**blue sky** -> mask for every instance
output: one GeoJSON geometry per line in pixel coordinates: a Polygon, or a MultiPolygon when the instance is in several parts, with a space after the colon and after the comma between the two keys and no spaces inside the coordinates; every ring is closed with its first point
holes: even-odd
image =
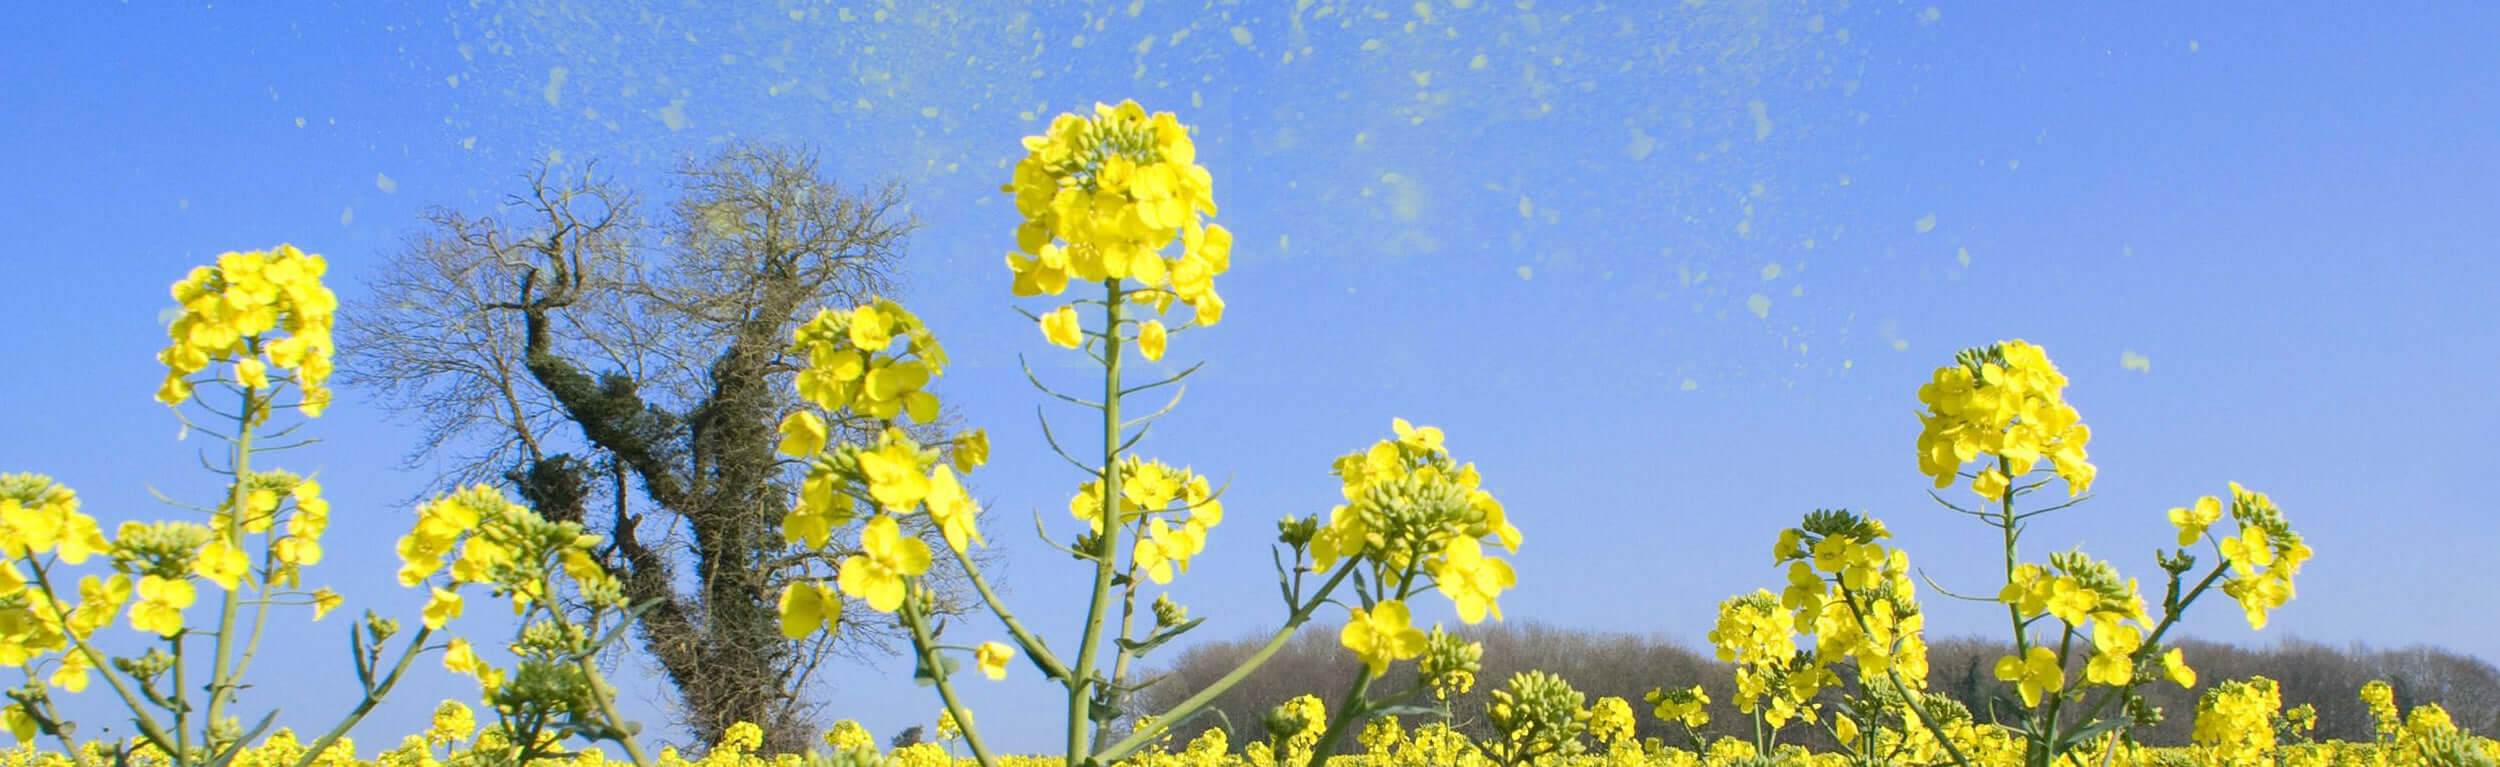
{"type": "MultiPolygon", "coordinates": [[[[2145,578],[2169,531],[2161,512],[2236,480],[2272,493],[2317,551],[2294,602],[2260,635],[2217,602],[2187,632],[2216,640],[2429,643],[2500,659],[2479,563],[2500,541],[2476,491],[2500,449],[2500,350],[2487,297],[2500,287],[2500,84],[2500,13],[2474,4],[2406,3],[2310,16],[2261,5],[2075,7],[1950,4],[1434,2],[1200,3],[681,6],[677,3],[292,5],[45,4],[1,32],[0,220],[16,238],[0,290],[5,410],[0,470],[50,472],[108,521],[166,514],[148,488],[195,499],[212,492],[153,392],[167,283],[221,251],[293,243],[331,258],[334,287],[348,295],[431,205],[485,213],[538,157],[600,161],[656,199],[671,165],[737,138],[811,142],[845,181],[903,180],[917,218],[904,294],[959,360],[938,390],[994,436],[995,464],[978,475],[1023,613],[1076,599],[1081,574],[1020,531],[1031,507],[1053,519],[1079,478],[1046,453],[1014,354],[1063,362],[1009,306],[1003,266],[1015,212],[997,189],[1024,136],[1059,111],[1130,97],[1192,124],[1237,248],[1224,325],[1179,337],[1166,365],[1210,362],[1146,451],[1234,481],[1228,522],[1174,595],[1225,637],[1275,624],[1263,585],[1273,518],[1324,511],[1336,496],[1327,461],[1385,435],[1392,415],[1442,426],[1527,533],[1509,618],[1700,641],[1719,598],[1780,582],[1766,554],[1774,532],[1816,506],[1874,512],[1942,584],[1984,585],[1992,533],[1932,507],[1913,461],[1915,387],[1958,348],[2014,337],[2042,344],[2075,382],[2067,393],[2093,428],[2098,498],[2034,528],[2030,555],[2077,543],[2145,578]]],[[[417,432],[353,389],[314,428],[325,444],[278,460],[322,475],[339,511],[332,552],[386,552],[431,473],[397,466],[417,432]]],[[[347,703],[340,622],[285,636],[249,701],[305,715],[347,703]]],[[[893,659],[830,674],[831,711],[886,733],[933,719],[937,706],[893,659]]],[[[414,615],[386,566],[341,555],[313,572],[363,606],[414,615]]],[[[385,744],[467,684],[428,670],[360,734],[385,744]]],[[[1009,684],[977,685],[975,711],[1049,699],[1023,669],[1009,684]]],[[[1050,723],[981,719],[1012,750],[1051,749],[1050,723]]],[[[1931,632],[1997,629],[1989,611],[1936,601],[1931,632]]],[[[655,722],[658,681],[629,682],[628,705],[655,722]]]]}

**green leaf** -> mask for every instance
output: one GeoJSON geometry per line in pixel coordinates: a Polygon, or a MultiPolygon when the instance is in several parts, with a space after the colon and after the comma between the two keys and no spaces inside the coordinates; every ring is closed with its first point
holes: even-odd
{"type": "Polygon", "coordinates": [[[2052,755],[2061,755],[2070,750],[2104,734],[2126,727],[2130,724],[2130,720],[2114,718],[2098,720],[2069,731],[2052,744],[2052,755]]]}
{"type": "Polygon", "coordinates": [[[1153,649],[1190,630],[1204,622],[1204,617],[1194,618],[1150,636],[1143,640],[1118,639],[1116,643],[1135,656],[1142,656],[1153,649]]]}
{"type": "Polygon", "coordinates": [[[1414,704],[1410,703],[1386,706],[1371,710],[1373,714],[1379,716],[1426,716],[1448,719],[1452,712],[1445,704],[1414,704]]]}
{"type": "Polygon", "coordinates": [[[277,712],[273,709],[261,719],[258,724],[242,734],[236,741],[204,763],[203,767],[225,767],[235,759],[245,747],[259,740],[261,735],[272,725],[277,712]]]}
{"type": "MultiPolygon", "coordinates": [[[[916,664],[913,679],[918,686],[933,686],[938,679],[931,671],[925,662],[916,664]]],[[[940,656],[939,660],[945,674],[952,677],[960,668],[960,660],[947,656],[940,656]]]]}

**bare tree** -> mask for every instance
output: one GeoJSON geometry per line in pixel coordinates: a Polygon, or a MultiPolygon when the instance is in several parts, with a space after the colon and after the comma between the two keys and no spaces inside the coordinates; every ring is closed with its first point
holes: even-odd
{"type": "Polygon", "coordinates": [[[776,424],[796,403],[788,382],[801,363],[785,357],[794,328],[822,308],[845,308],[892,289],[910,222],[895,184],[851,191],[823,178],[811,152],[742,144],[680,169],[663,225],[645,225],[637,196],[588,171],[568,177],[543,164],[493,216],[436,209],[372,283],[370,297],[343,313],[346,380],[423,425],[426,438],[407,459],[439,468],[438,484],[500,481],[552,518],[580,521],[608,537],[602,558],[636,602],[652,605],[639,619],[642,645],[676,689],[679,716],[698,744],[714,742],[735,721],[751,721],[765,728],[767,749],[798,751],[814,740],[813,707],[797,693],[827,655],[884,652],[896,637],[885,621],[841,621],[839,632],[797,645],[781,635],[775,601],[790,578],[826,575],[844,551],[812,552],[784,544],[778,525],[789,506],[795,466],[775,455],[776,424]]]}

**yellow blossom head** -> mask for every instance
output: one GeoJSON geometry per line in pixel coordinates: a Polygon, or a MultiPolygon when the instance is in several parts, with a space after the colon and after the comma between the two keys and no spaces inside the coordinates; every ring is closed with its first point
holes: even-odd
{"type": "Polygon", "coordinates": [[[220,361],[233,362],[234,384],[259,393],[272,387],[271,367],[284,371],[301,392],[300,409],[309,417],[317,417],[332,398],[326,383],[332,371],[334,314],[339,302],[322,283],[327,261],[286,244],[267,251],[231,252],[220,255],[214,265],[197,267],[170,289],[181,310],[169,327],[170,344],[157,355],[169,372],[157,399],[173,406],[189,399],[196,384],[192,377],[220,361]]]}
{"type": "MultiPolygon", "coordinates": [[[[1098,105],[1091,116],[1060,114],[1043,134],[1024,138],[1025,153],[1002,190],[1012,195],[1023,221],[1016,230],[1016,251],[1007,257],[1016,296],[1062,293],[1072,279],[1090,282],[1135,281],[1132,298],[1163,313],[1176,301],[1193,307],[1195,324],[1211,325],[1220,320],[1223,304],[1212,279],[1229,268],[1232,235],[1222,227],[1203,222],[1216,212],[1210,174],[1195,162],[1195,147],[1187,129],[1170,112],[1149,114],[1133,100],[1116,105],[1098,105]],[[1183,246],[1177,258],[1166,258],[1162,251],[1177,239],[1183,246]]],[[[1160,357],[1160,341],[1148,341],[1148,357],[1160,357]]]]}
{"type": "Polygon", "coordinates": [[[2010,486],[2046,459],[2072,495],[2087,491],[2097,473],[2085,453],[2090,434],[2076,410],[2062,399],[2067,380],[2038,346],[2015,340],[1960,352],[1955,364],[1937,369],[1928,384],[1921,386],[1917,396],[1926,409],[1917,443],[1919,467],[1940,489],[1953,485],[1966,463],[1982,461],[1973,490],[1993,501],[2002,500],[2010,486]]]}

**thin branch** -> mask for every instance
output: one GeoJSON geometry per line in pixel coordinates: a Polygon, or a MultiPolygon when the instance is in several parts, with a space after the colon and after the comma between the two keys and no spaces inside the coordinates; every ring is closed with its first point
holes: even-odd
{"type": "Polygon", "coordinates": [[[1023,355],[1019,354],[1019,362],[1029,382],[1038,390],[1053,397],[1085,408],[1099,410],[1103,407],[1101,403],[1086,400],[1056,391],[1040,381],[1023,355]]]}
{"type": "Polygon", "coordinates": [[[1202,360],[1167,378],[1121,390],[1120,395],[1124,397],[1133,394],[1159,387],[1176,383],[1184,380],[1205,366],[1206,362],[1202,360]]]}
{"type": "Polygon", "coordinates": [[[1036,412],[1048,446],[1060,457],[1081,471],[1099,477],[1101,472],[1093,467],[1075,458],[1059,445],[1053,434],[1046,416],[1038,406],[1036,412]]]}

